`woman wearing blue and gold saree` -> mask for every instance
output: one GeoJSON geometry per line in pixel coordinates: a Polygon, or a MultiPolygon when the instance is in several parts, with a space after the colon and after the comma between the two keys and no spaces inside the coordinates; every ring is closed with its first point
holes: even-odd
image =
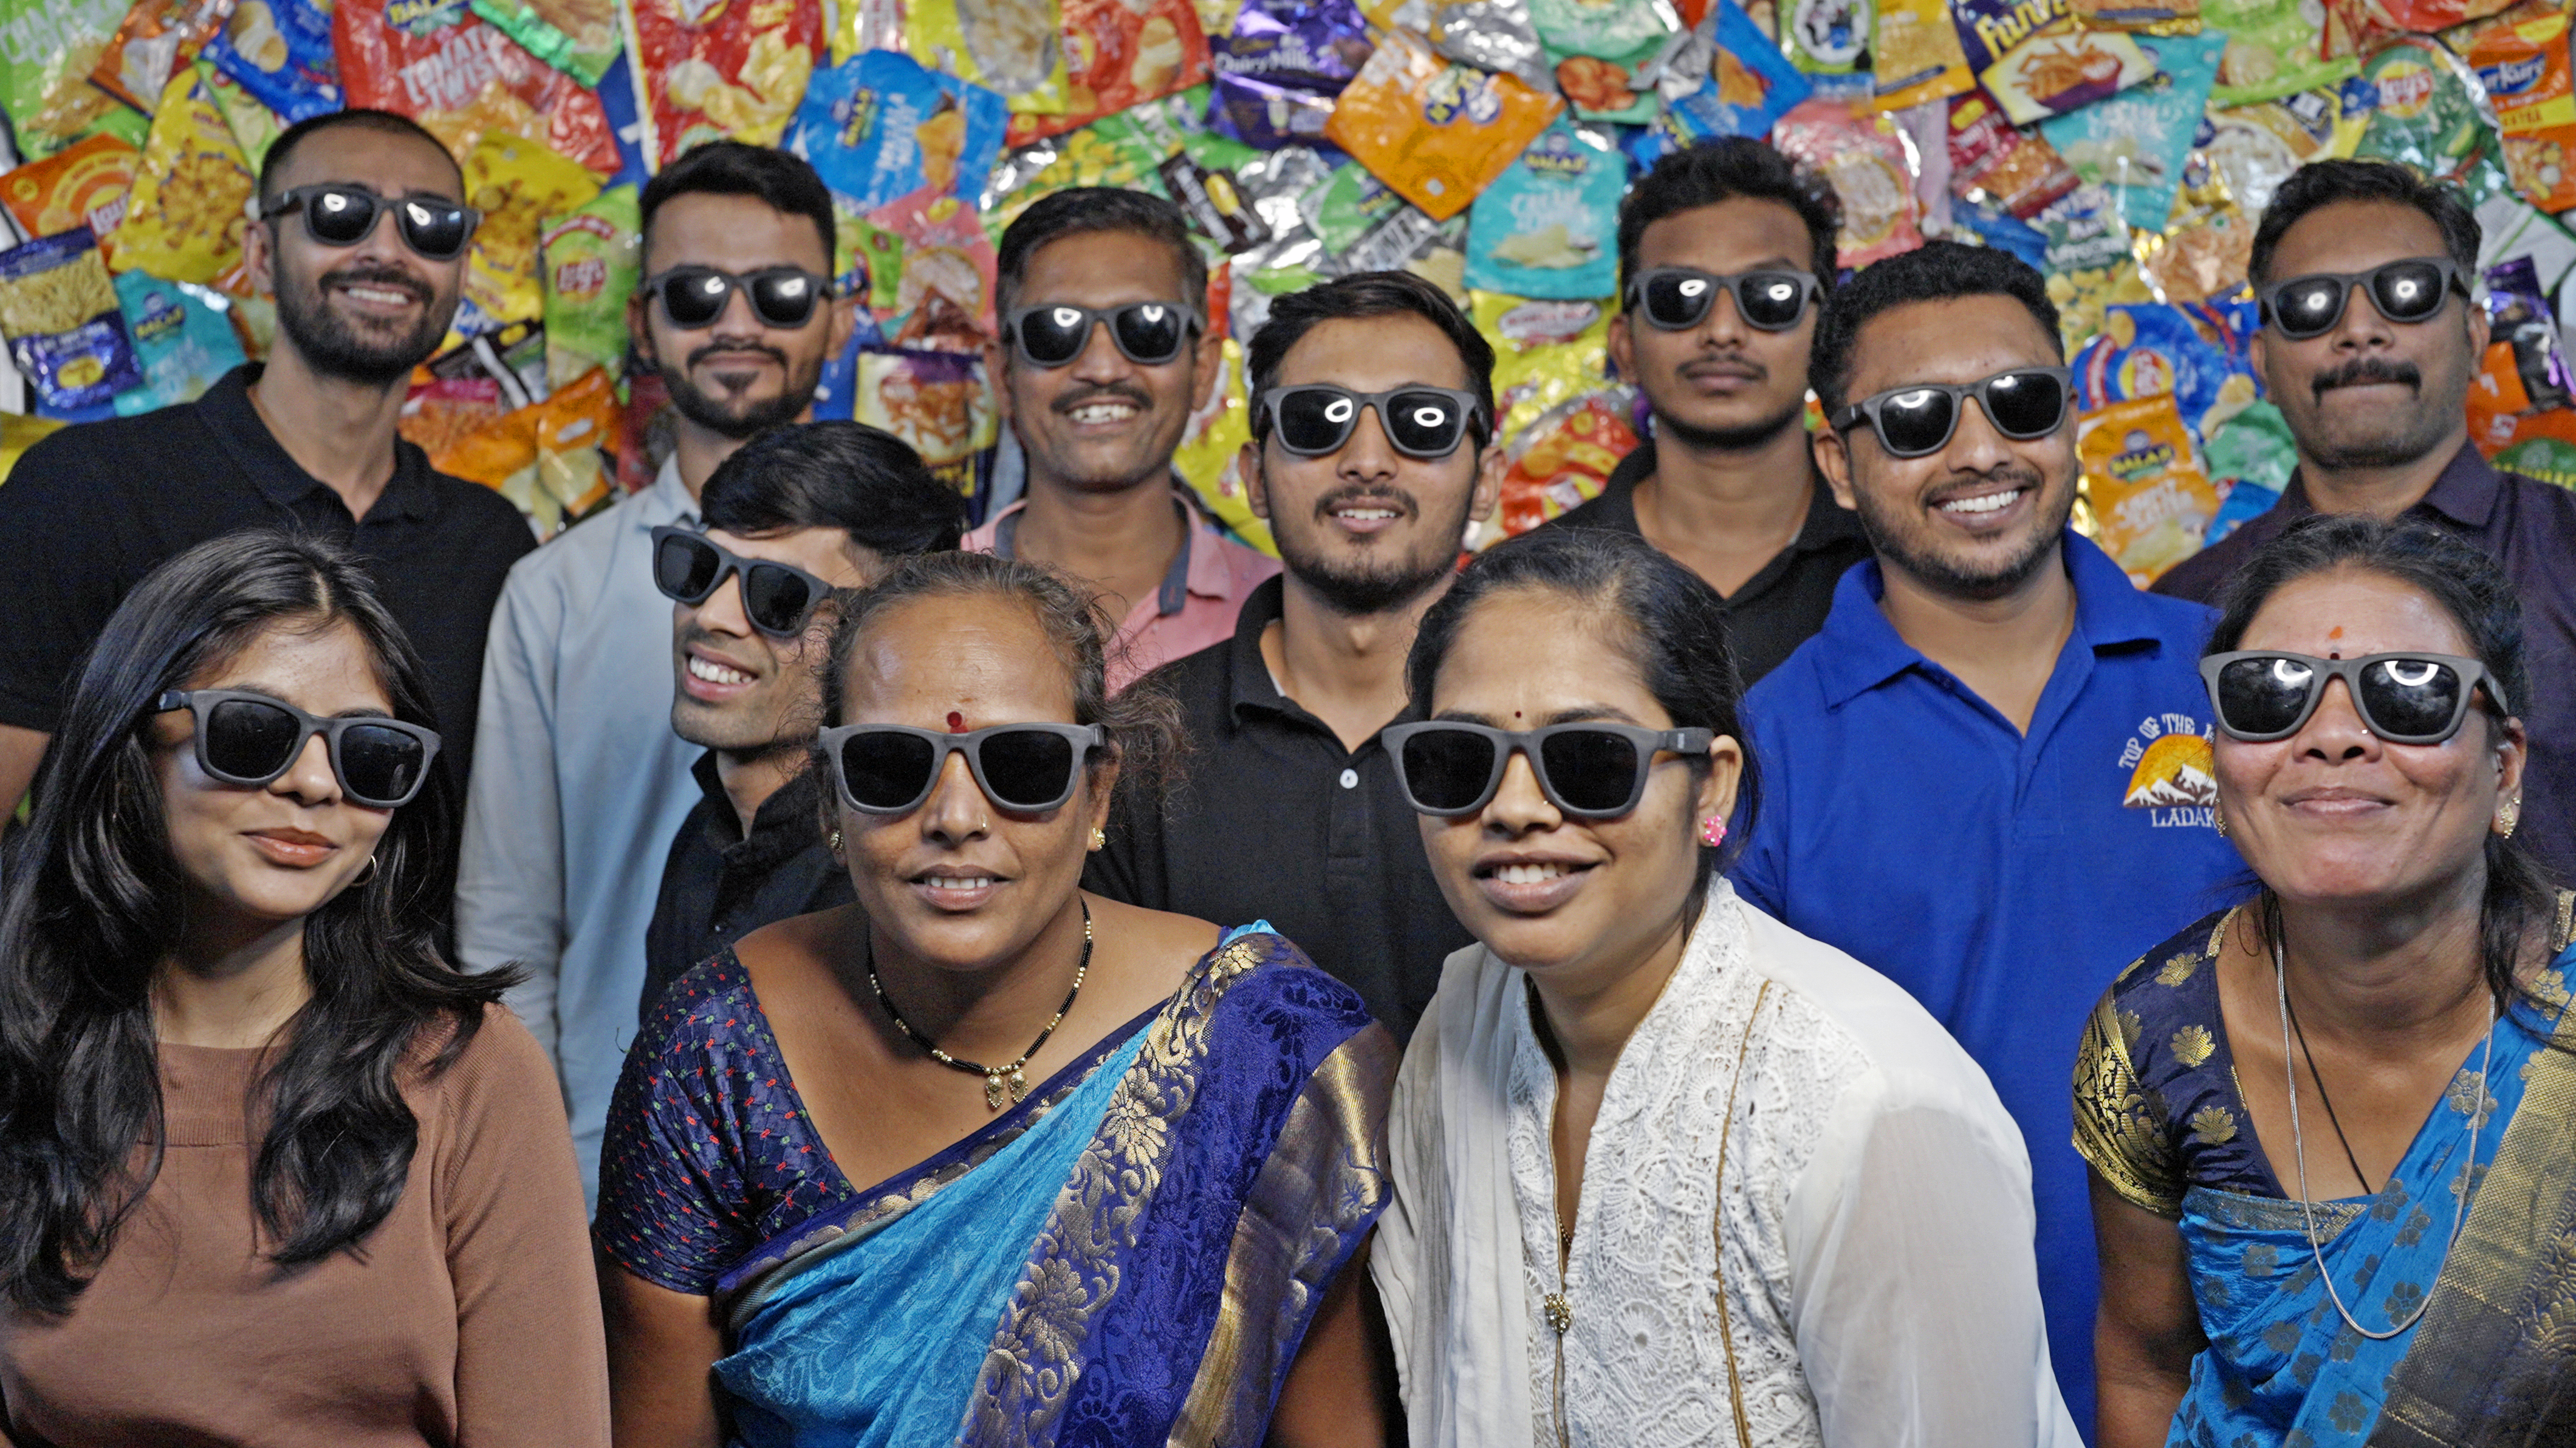
{"type": "Polygon", "coordinates": [[[1398,1053],[1355,996],[1261,924],[1233,930],[1085,896],[1078,881],[1117,785],[1146,786],[1171,745],[1170,708],[1147,686],[1106,697],[1101,627],[1086,602],[1048,573],[984,555],[946,554],[904,561],[868,592],[837,599],[814,767],[830,779],[827,842],[848,864],[859,903],[763,928],[674,983],[630,1053],[611,1115],[596,1239],[606,1281],[616,1438],[621,1445],[1242,1444],[1373,1440],[1381,1373],[1361,1331],[1364,1240],[1384,1201],[1383,1118],[1398,1053]]]}
{"type": "Polygon", "coordinates": [[[2246,565],[2203,660],[2217,723],[2211,747],[2220,821],[2261,884],[2253,902],[2200,920],[2126,969],[2087,1025],[2074,1084],[2075,1143],[2091,1162],[2104,1280],[2098,1330],[2102,1448],[2172,1445],[2421,1448],[2576,1442],[2576,1393],[2564,1390],[2576,1344],[2576,1032],[2565,1019],[2571,896],[2551,889],[2512,837],[2521,812],[2527,736],[2513,709],[2530,698],[2519,603],[2501,570],[2469,546],[2424,526],[2336,516],[2295,524],[2246,565]]]}

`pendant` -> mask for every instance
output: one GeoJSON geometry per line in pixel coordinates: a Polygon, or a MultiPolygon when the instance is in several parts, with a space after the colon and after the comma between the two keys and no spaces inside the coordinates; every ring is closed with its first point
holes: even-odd
{"type": "Polygon", "coordinates": [[[1000,1071],[991,1071],[986,1073],[985,1090],[988,1110],[1000,1110],[1003,1103],[1004,1091],[1004,1078],[1000,1071]]]}
{"type": "Polygon", "coordinates": [[[1543,1312],[1548,1325],[1561,1337],[1570,1330],[1574,1314],[1569,1301],[1562,1293],[1550,1293],[1543,1298],[1543,1312]]]}

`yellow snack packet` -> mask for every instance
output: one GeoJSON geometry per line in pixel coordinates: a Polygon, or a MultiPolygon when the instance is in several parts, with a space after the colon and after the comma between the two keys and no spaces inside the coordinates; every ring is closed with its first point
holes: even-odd
{"type": "Polygon", "coordinates": [[[1946,0],[1880,0],[1872,48],[1875,77],[1871,107],[1880,110],[1899,110],[1925,101],[1961,94],[1974,88],[1975,83],[1946,0]]]}
{"type": "Polygon", "coordinates": [[[249,204],[256,193],[255,176],[228,123],[191,68],[181,68],[161,96],[118,235],[113,265],[118,271],[139,269],[166,280],[243,286],[238,271],[249,204]]]}
{"type": "Polygon", "coordinates": [[[2194,443],[2173,396],[2169,393],[2117,402],[2079,414],[2078,450],[2083,491],[2093,513],[2096,540],[2142,589],[2168,568],[2197,552],[2208,525],[2218,510],[2219,496],[2200,465],[2194,443]]]}
{"type": "Polygon", "coordinates": [[[468,154],[463,165],[468,203],[484,213],[469,254],[463,294],[494,322],[537,319],[544,313],[539,258],[539,234],[545,218],[569,212],[593,200],[601,190],[599,178],[582,165],[534,141],[502,134],[485,134],[468,154]]]}
{"type": "Polygon", "coordinates": [[[1387,31],[1367,63],[1338,97],[1324,134],[1434,220],[1448,220],[1496,180],[1563,109],[1563,100],[1537,92],[1514,77],[1449,63],[1410,31],[1387,31]]]}
{"type": "Polygon", "coordinates": [[[907,9],[905,41],[912,57],[929,69],[953,75],[1001,94],[1013,113],[1064,114],[1069,108],[1069,76],[1062,35],[1062,16],[1057,0],[912,0],[907,9]]]}
{"type": "Polygon", "coordinates": [[[1172,466],[1219,522],[1250,545],[1275,556],[1276,548],[1266,521],[1252,513],[1240,471],[1241,450],[1250,439],[1249,412],[1244,397],[1242,345],[1229,336],[1223,343],[1223,363],[1207,397],[1186,424],[1182,442],[1173,457],[1172,466]]]}

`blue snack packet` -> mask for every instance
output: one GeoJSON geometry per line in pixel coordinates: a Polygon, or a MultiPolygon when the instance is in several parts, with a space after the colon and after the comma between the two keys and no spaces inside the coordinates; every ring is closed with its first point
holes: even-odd
{"type": "Polygon", "coordinates": [[[1617,288],[1617,208],[1626,184],[1627,162],[1606,128],[1558,118],[1476,199],[1470,208],[1465,276],[1468,287],[1527,298],[1577,300],[1607,297],[1617,288]]]}
{"type": "Polygon", "coordinates": [[[2229,349],[2225,335],[2194,312],[2167,303],[2118,304],[2106,308],[2102,331],[2079,348],[2070,364],[2075,368],[2079,407],[2089,410],[2117,402],[2172,393],[2182,418],[2196,439],[2206,442],[2229,420],[2255,403],[2259,389],[2249,364],[2229,349]]]}
{"type": "Polygon", "coordinates": [[[1779,118],[1812,96],[1814,85],[1732,0],[1717,0],[1700,22],[1699,31],[1714,43],[1711,72],[1706,82],[1693,92],[1667,102],[1666,114],[1658,126],[1667,126],[1683,144],[1712,137],[1740,135],[1766,139],[1779,118]]]}
{"type": "Polygon", "coordinates": [[[142,380],[118,300],[90,229],[84,226],[0,252],[0,335],[6,335],[13,362],[48,408],[70,410],[101,405],[142,380]]]}
{"type": "Polygon", "coordinates": [[[782,146],[812,163],[827,185],[863,210],[871,210],[928,187],[970,200],[982,192],[1001,148],[1008,119],[1005,99],[988,89],[927,69],[900,51],[871,51],[814,74],[786,132],[782,146]]]}
{"type": "Polygon", "coordinates": [[[1334,100],[1366,63],[1370,50],[1366,20],[1351,0],[1245,0],[1230,34],[1208,37],[1215,76],[1210,120],[1221,135],[1264,150],[1317,142],[1332,112],[1334,100]]]}
{"type": "Polygon", "coordinates": [[[228,21],[204,46],[201,54],[245,91],[290,123],[344,108],[333,47],[331,7],[308,0],[240,0],[228,21]]]}
{"type": "Polygon", "coordinates": [[[193,284],[165,281],[137,270],[116,275],[114,284],[142,376],[142,384],[115,396],[116,415],[129,416],[193,400],[246,358],[227,314],[229,304],[220,294],[193,284]]]}

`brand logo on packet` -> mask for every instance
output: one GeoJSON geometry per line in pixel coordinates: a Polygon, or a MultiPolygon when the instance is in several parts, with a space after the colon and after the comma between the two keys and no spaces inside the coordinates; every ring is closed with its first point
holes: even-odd
{"type": "Polygon", "coordinates": [[[140,317],[133,320],[134,339],[139,342],[156,342],[181,329],[185,320],[182,308],[165,293],[157,290],[148,294],[140,317]]]}
{"type": "Polygon", "coordinates": [[[608,269],[605,260],[595,257],[582,257],[558,265],[554,274],[554,289],[558,296],[571,300],[589,300],[597,297],[605,291],[608,278],[608,269]]]}
{"type": "Polygon", "coordinates": [[[2144,718],[2121,752],[2116,766],[2127,775],[2122,807],[2148,811],[2151,828],[2213,827],[2213,807],[2219,802],[2209,730],[2189,714],[2168,712],[2144,718]]]}
{"type": "Polygon", "coordinates": [[[1491,78],[1453,65],[1436,77],[1426,89],[1423,113],[1429,124],[1444,126],[1462,117],[1474,124],[1489,124],[1501,114],[1501,100],[1491,78]]]}
{"type": "Polygon", "coordinates": [[[2492,96],[2518,95],[2533,88],[2542,78],[2547,68],[2547,57],[2533,56],[2528,58],[2480,68],[2477,73],[2492,96]]]}
{"type": "Polygon", "coordinates": [[[1522,164],[1532,171],[1569,176],[1582,176],[1589,171],[1589,160],[1561,133],[1550,133],[1521,157],[1522,164]]]}
{"type": "Polygon", "coordinates": [[[2436,78],[2430,66],[2410,59],[2391,63],[2377,78],[2379,107],[2381,112],[2402,119],[2411,119],[2424,113],[2432,102],[2436,78]]]}
{"type": "Polygon", "coordinates": [[[415,37],[422,37],[460,22],[467,14],[467,0],[388,0],[385,12],[385,23],[415,37]]]}
{"type": "Polygon", "coordinates": [[[2126,481],[2163,470],[2174,462],[2177,451],[2169,444],[2156,441],[2145,430],[2133,430],[2124,437],[2123,451],[2112,458],[2107,466],[2114,476],[2126,481]]]}

